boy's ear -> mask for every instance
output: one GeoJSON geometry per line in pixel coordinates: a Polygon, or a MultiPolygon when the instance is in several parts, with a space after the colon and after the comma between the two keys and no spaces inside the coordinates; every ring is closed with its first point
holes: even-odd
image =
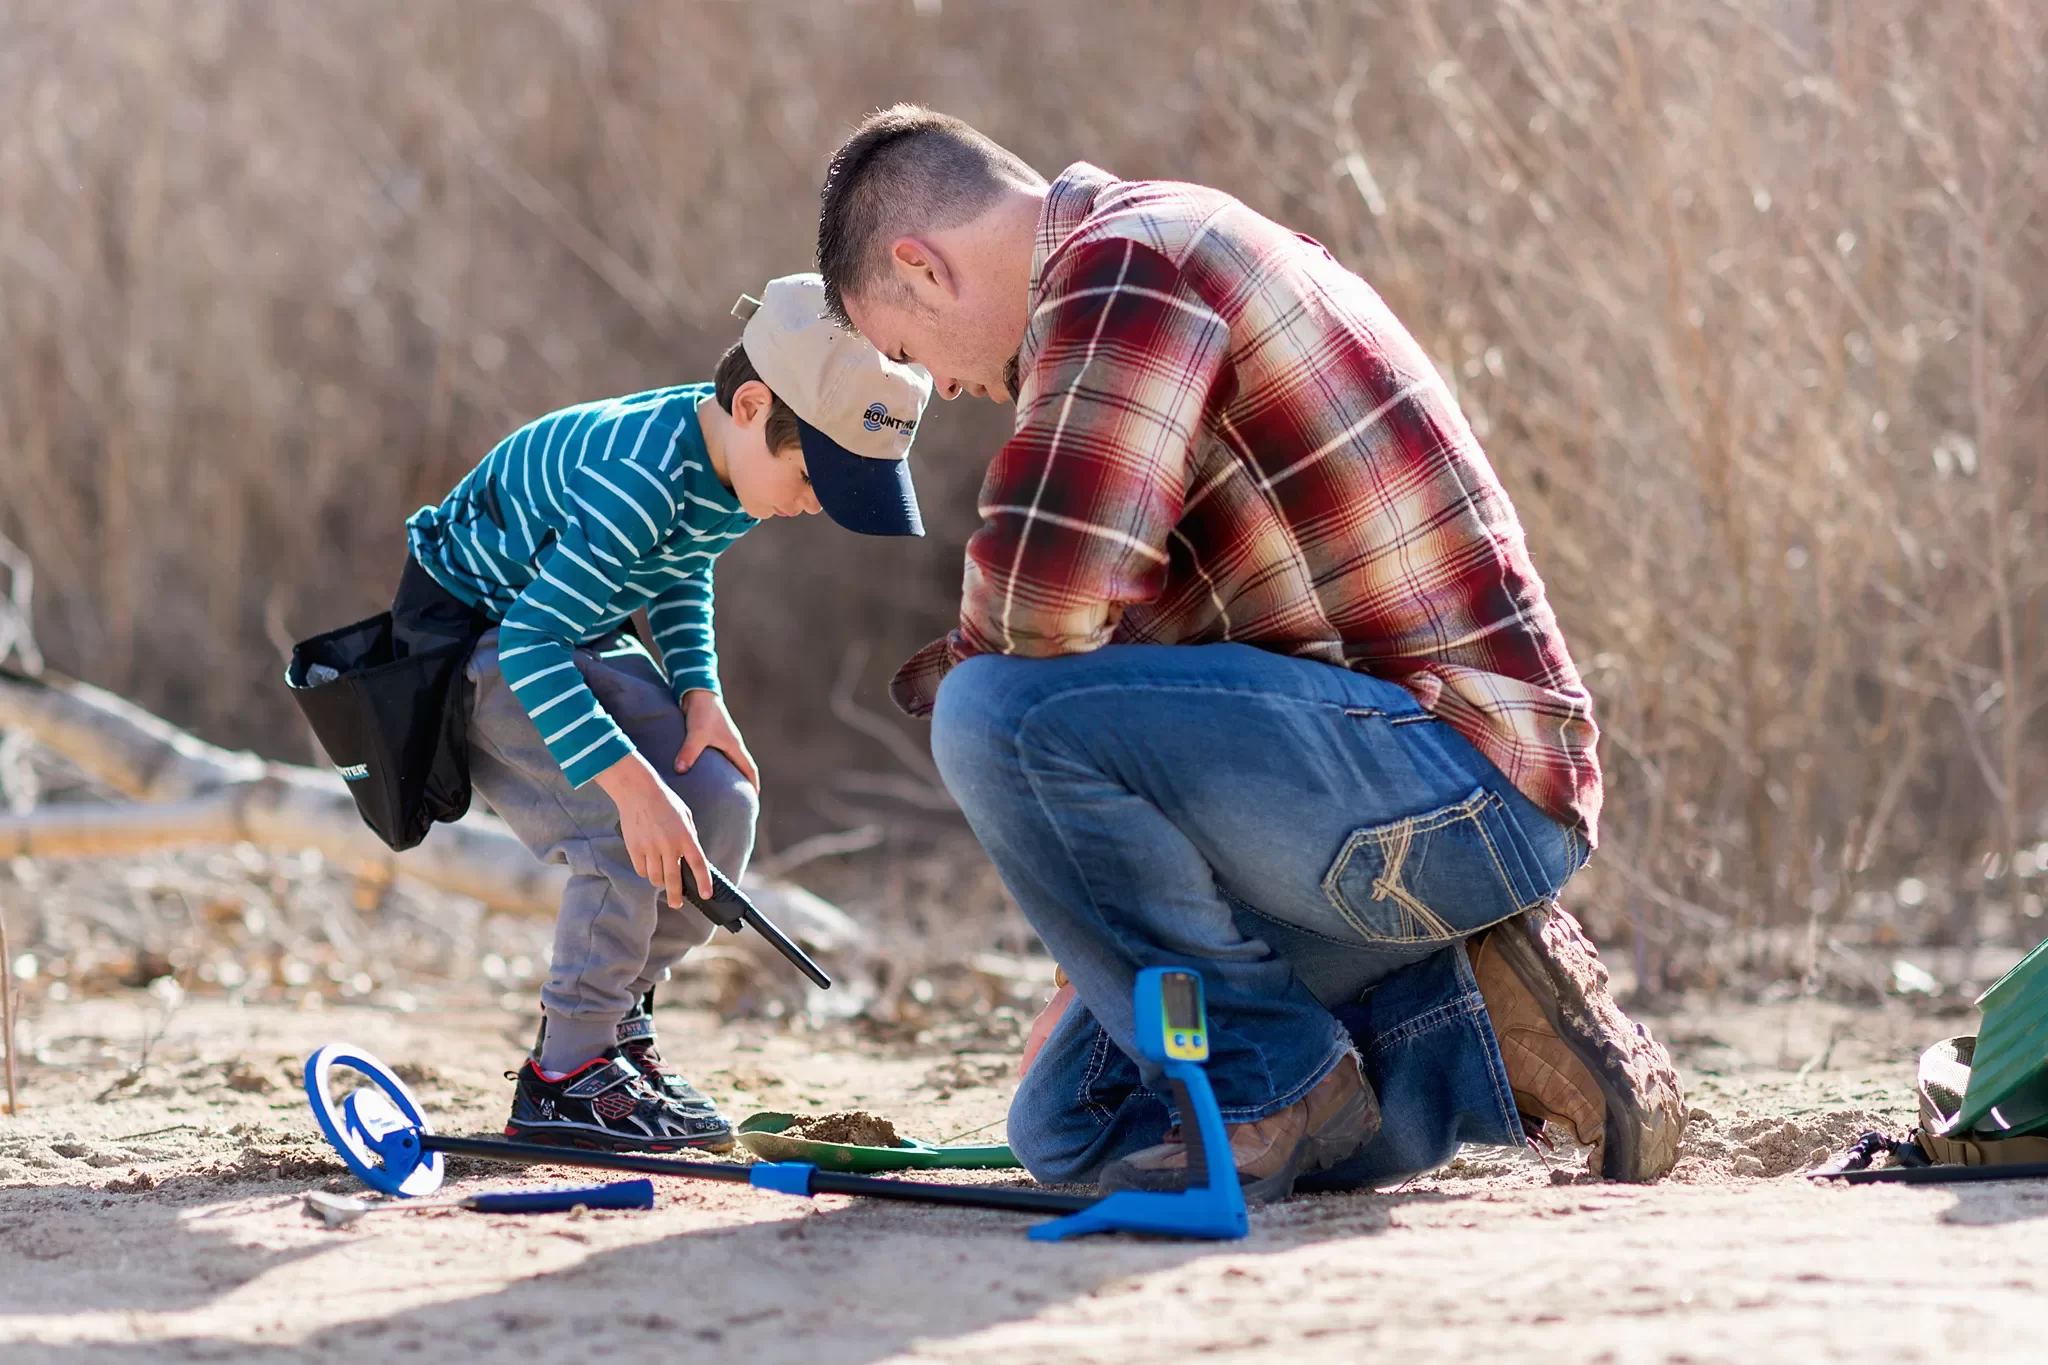
{"type": "Polygon", "coordinates": [[[734,391],[732,416],[741,425],[751,427],[762,419],[772,406],[773,394],[766,384],[759,380],[749,380],[734,391]]]}

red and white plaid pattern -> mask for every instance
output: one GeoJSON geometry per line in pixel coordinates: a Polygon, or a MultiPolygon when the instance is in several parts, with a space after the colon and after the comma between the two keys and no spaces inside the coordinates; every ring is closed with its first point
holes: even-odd
{"type": "Polygon", "coordinates": [[[905,663],[891,691],[907,712],[928,715],[944,672],[975,653],[1060,656],[1115,643],[1245,643],[1394,680],[1469,739],[1536,805],[1596,838],[1602,789],[1591,700],[1571,659],[1505,491],[1432,363],[1375,292],[1312,240],[1286,230],[1217,190],[1168,182],[1124,182],[1081,162],[1052,185],[1038,230],[1015,432],[989,467],[978,505],[985,522],[968,543],[960,627],[905,663]]]}

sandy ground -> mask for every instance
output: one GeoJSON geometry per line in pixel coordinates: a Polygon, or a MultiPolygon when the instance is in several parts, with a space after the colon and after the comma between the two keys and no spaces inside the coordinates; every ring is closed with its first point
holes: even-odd
{"type": "MultiPolygon", "coordinates": [[[[1193,1353],[1226,1360],[1501,1359],[1607,1361],[2016,1359],[2034,1355],[2048,1270],[2048,1187],[1817,1188],[1798,1173],[1817,1152],[1910,1111],[1910,1055],[1973,1020],[1804,1003],[1688,1011],[1654,1021],[1680,1049],[1698,1114],[1680,1172],[1654,1188],[1575,1182],[1530,1154],[1471,1148],[1452,1168],[1387,1194],[1304,1198],[1255,1213],[1248,1242],[1208,1246],[1112,1237],[1052,1247],[1027,1242],[1023,1218],[822,1199],[810,1203],[722,1185],[663,1180],[654,1212],[504,1218],[457,1212],[384,1215],[337,1232],[307,1222],[297,1199],[308,1188],[354,1189],[320,1144],[296,1088],[297,1063],[316,1044],[345,1038],[412,1069],[444,1132],[494,1132],[523,1035],[514,1016],[187,1004],[163,1026],[159,1003],[141,992],[52,1007],[39,1029],[68,1065],[35,1069],[22,1116],[0,1119],[0,1361],[688,1359],[692,1354],[821,1365],[889,1360],[1126,1361],[1193,1353]]],[[[718,1027],[706,1016],[664,1014],[667,1045],[730,1110],[870,1108],[933,1140],[1000,1119],[1011,1084],[1001,1052],[718,1027]]],[[[536,1173],[469,1164],[451,1184],[466,1191],[534,1181],[536,1173]]]]}

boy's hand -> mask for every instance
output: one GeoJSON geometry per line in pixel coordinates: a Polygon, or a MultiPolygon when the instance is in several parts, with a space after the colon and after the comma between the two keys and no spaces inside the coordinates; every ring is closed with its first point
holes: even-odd
{"type": "Polygon", "coordinates": [[[688,771],[706,749],[715,749],[727,757],[749,783],[760,790],[758,770],[719,694],[703,689],[694,689],[685,693],[682,703],[686,726],[685,742],[675,761],[675,770],[680,773],[688,771]]]}
{"type": "Polygon", "coordinates": [[[619,809],[621,830],[635,871],[657,887],[666,889],[669,906],[679,908],[685,904],[682,867],[687,864],[701,897],[708,898],[712,892],[707,859],[700,846],[690,809],[659,777],[645,758],[635,752],[598,775],[595,779],[619,809]]]}

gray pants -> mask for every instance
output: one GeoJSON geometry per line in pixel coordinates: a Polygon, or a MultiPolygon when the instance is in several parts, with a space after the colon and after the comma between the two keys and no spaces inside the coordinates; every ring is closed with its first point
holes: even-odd
{"type": "MultiPolygon", "coordinates": [[[[498,667],[498,631],[484,634],[467,667],[475,692],[469,737],[472,785],[535,855],[571,870],[557,922],[549,974],[541,992],[548,1028],[548,1065],[578,1052],[566,1065],[576,1065],[612,1045],[615,1026],[676,960],[711,936],[713,924],[692,906],[669,907],[664,893],[633,871],[615,806],[596,782],[572,789],[498,667]]],[[[685,734],[683,716],[658,665],[630,634],[599,652],[579,648],[574,661],[597,700],[692,812],[708,860],[736,881],[744,871],[752,850],[758,807],[757,792],[721,753],[708,749],[686,774],[673,771],[685,734]]]]}

